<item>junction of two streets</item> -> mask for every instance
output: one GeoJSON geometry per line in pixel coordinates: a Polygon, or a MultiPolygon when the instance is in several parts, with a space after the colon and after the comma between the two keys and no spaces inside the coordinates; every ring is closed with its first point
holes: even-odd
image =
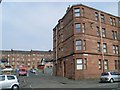
{"type": "Polygon", "coordinates": [[[108,83],[99,83],[99,80],[72,80],[65,78],[52,76],[50,75],[46,75],[42,73],[36,74],[38,75],[34,74],[31,73],[28,77],[24,76],[20,76],[19,78],[20,84],[20,88],[34,88],[32,89],[37,88],[118,88],[119,90],[120,86],[120,82],[108,83]]]}

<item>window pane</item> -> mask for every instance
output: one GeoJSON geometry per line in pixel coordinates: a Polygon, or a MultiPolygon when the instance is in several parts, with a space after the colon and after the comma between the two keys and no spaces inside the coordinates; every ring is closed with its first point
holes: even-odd
{"type": "Polygon", "coordinates": [[[98,52],[100,52],[100,42],[98,42],[98,52]]]}
{"type": "Polygon", "coordinates": [[[106,44],[103,44],[103,47],[106,48],[106,44]]]}
{"type": "Polygon", "coordinates": [[[76,45],[81,45],[81,40],[77,40],[76,43],[76,45]]]}
{"type": "Polygon", "coordinates": [[[4,81],[5,80],[5,76],[0,76],[0,81],[4,81]]]}
{"type": "Polygon", "coordinates": [[[113,19],[113,24],[115,27],[116,23],[116,22],[114,18],[113,19]]]}
{"type": "Polygon", "coordinates": [[[87,69],[86,63],[84,66],[84,69],[87,69]]]}
{"type": "Polygon", "coordinates": [[[97,36],[100,36],[99,31],[99,27],[96,27],[96,32],[97,36]]]}
{"type": "Polygon", "coordinates": [[[101,64],[101,61],[100,58],[98,63],[101,64]]]}
{"type": "Polygon", "coordinates": [[[12,80],[16,78],[13,76],[7,76],[8,80],[12,80]]]}
{"type": "Polygon", "coordinates": [[[80,46],[76,46],[76,50],[82,50],[82,47],[80,46]]]}
{"type": "Polygon", "coordinates": [[[86,40],[84,40],[83,43],[83,50],[86,50],[86,40]]]}
{"type": "Polygon", "coordinates": [[[83,70],[82,65],[77,65],[77,70],[82,70],[82,68],[83,70]]]}
{"type": "Polygon", "coordinates": [[[83,69],[82,60],[83,59],[77,59],[77,70],[78,70],[81,69],[79,70],[83,69]]]}
{"type": "Polygon", "coordinates": [[[105,65],[105,69],[108,69],[107,65],[106,67],[105,65]]]}
{"type": "Polygon", "coordinates": [[[105,52],[107,52],[105,48],[104,51],[105,52]]]}
{"type": "Polygon", "coordinates": [[[116,54],[118,54],[118,46],[116,46],[116,54]]]}
{"type": "Polygon", "coordinates": [[[75,13],[76,18],[77,17],[80,16],[80,13],[75,13]]]}
{"type": "Polygon", "coordinates": [[[105,37],[105,28],[102,28],[102,37],[105,37]]]}
{"type": "Polygon", "coordinates": [[[85,23],[83,23],[82,26],[82,31],[84,34],[85,30],[85,23]]]}
{"type": "Polygon", "coordinates": [[[103,52],[107,52],[107,47],[105,43],[103,45],[103,52]]]}
{"type": "Polygon", "coordinates": [[[113,52],[115,55],[115,46],[113,44],[113,52]]]}
{"type": "Polygon", "coordinates": [[[81,16],[80,15],[80,9],[78,8],[76,9],[74,9],[75,17],[81,16]]]}
{"type": "Polygon", "coordinates": [[[104,15],[101,14],[101,22],[104,22],[104,15]]]}
{"type": "Polygon", "coordinates": [[[82,64],[82,59],[77,59],[77,64],[82,64]]]}
{"type": "Polygon", "coordinates": [[[81,26],[80,24],[75,24],[76,32],[80,32],[81,30],[79,29],[81,29],[80,25],[81,26]]]}
{"type": "Polygon", "coordinates": [[[108,60],[104,60],[104,69],[108,69],[108,60]]]}
{"type": "Polygon", "coordinates": [[[80,40],[76,40],[76,50],[82,50],[82,41],[80,40]]]}
{"type": "Polygon", "coordinates": [[[95,20],[98,20],[99,18],[98,14],[99,13],[95,12],[95,20]]]}
{"type": "Polygon", "coordinates": [[[113,23],[112,18],[110,18],[110,23],[112,26],[113,23]]]}
{"type": "Polygon", "coordinates": [[[74,9],[74,12],[80,12],[80,10],[81,9],[78,8],[74,9]]]}
{"type": "Polygon", "coordinates": [[[84,16],[84,8],[82,8],[81,12],[81,16],[84,16]]]}
{"type": "Polygon", "coordinates": [[[115,33],[115,39],[117,39],[117,32],[115,31],[114,35],[115,33]]]}
{"type": "Polygon", "coordinates": [[[113,39],[115,39],[115,35],[113,30],[112,33],[113,39]]]}

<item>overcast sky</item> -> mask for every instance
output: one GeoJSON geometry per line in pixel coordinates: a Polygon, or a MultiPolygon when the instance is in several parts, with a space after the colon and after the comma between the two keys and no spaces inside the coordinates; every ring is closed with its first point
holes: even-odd
{"type": "Polygon", "coordinates": [[[116,2],[94,2],[71,2],[73,3],[65,2],[16,2],[18,3],[10,2],[5,2],[3,3],[2,4],[2,49],[5,50],[15,49],[16,50],[29,50],[33,49],[34,50],[48,50],[53,49],[53,40],[52,42],[53,34],[53,29],[57,23],[60,18],[62,18],[66,11],[66,8],[70,5],[75,4],[79,4],[81,3],[94,8],[104,11],[117,16],[118,14],[118,3],[116,2]]]}

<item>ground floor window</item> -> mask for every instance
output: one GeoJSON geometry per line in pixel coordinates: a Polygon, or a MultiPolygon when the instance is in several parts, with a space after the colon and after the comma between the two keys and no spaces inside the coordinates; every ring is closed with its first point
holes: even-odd
{"type": "Polygon", "coordinates": [[[76,59],[77,61],[77,70],[82,70],[83,68],[83,63],[82,59],[76,59]]]}
{"type": "Polygon", "coordinates": [[[98,62],[99,66],[99,70],[103,69],[102,68],[102,62],[100,58],[98,62]]]}
{"type": "Polygon", "coordinates": [[[87,69],[87,58],[82,59],[80,58],[75,60],[77,60],[77,70],[87,69]]]}
{"type": "Polygon", "coordinates": [[[87,58],[84,58],[84,69],[87,69],[87,58]]]}
{"type": "Polygon", "coordinates": [[[120,60],[115,60],[115,69],[120,69],[120,60]]]}
{"type": "Polygon", "coordinates": [[[104,69],[107,70],[108,70],[108,60],[104,60],[104,69]]]}

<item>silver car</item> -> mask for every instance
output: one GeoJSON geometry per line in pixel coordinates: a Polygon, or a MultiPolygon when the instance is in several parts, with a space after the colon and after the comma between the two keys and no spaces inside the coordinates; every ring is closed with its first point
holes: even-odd
{"type": "Polygon", "coordinates": [[[106,72],[102,73],[100,78],[100,82],[109,82],[113,83],[115,81],[120,81],[120,73],[116,72],[106,72]]]}
{"type": "Polygon", "coordinates": [[[16,76],[14,75],[0,75],[0,89],[6,89],[19,90],[19,82],[16,76]]]}

